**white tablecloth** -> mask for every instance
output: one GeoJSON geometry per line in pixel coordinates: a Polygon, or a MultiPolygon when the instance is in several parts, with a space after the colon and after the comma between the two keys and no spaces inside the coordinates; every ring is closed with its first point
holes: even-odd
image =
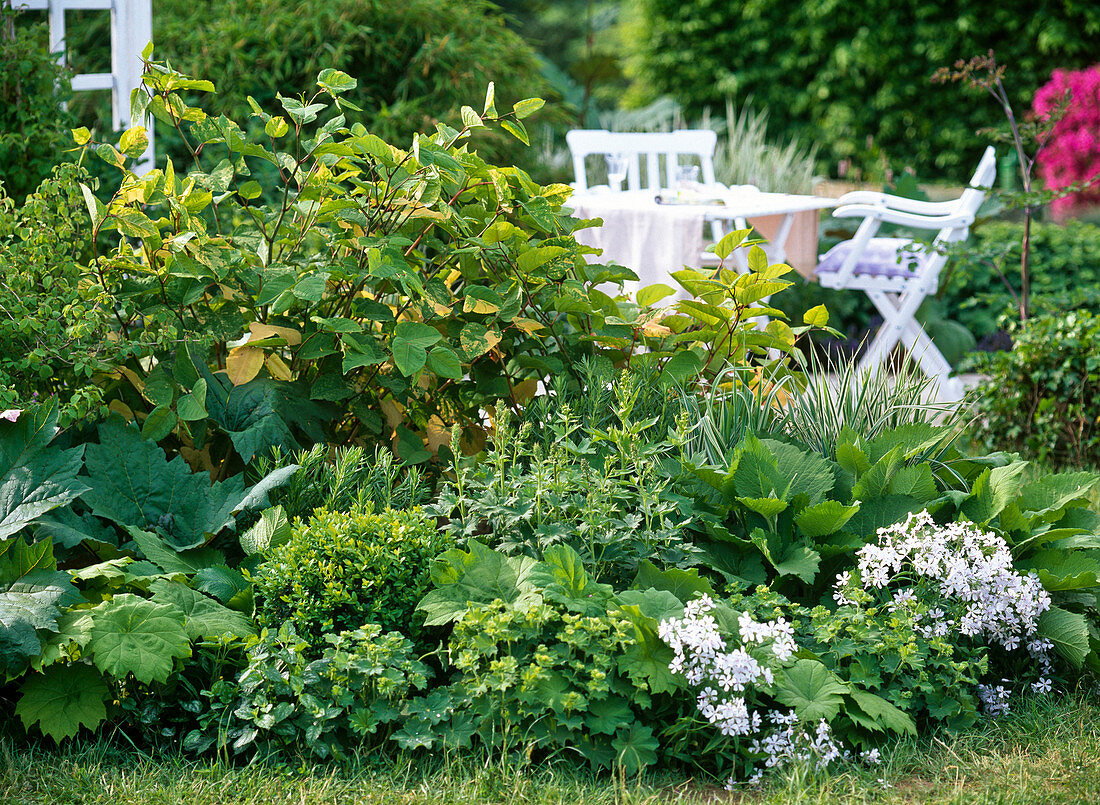
{"type": "MultiPolygon", "coordinates": [[[[776,243],[779,259],[787,261],[805,276],[811,276],[816,263],[818,210],[837,205],[834,199],[761,192],[753,187],[735,187],[721,192],[724,204],[657,204],[655,193],[649,190],[613,192],[606,188],[575,194],[566,204],[578,218],[603,220],[603,225],[580,230],[576,236],[581,243],[604,250],[602,255],[592,261],[614,262],[632,269],[638,274],[641,286],[663,283],[678,287],[669,274],[684,267],[701,268],[704,250],[711,238],[710,220],[724,221],[726,231],[745,218],[762,236],[772,239],[788,215],[793,219],[781,242],[776,243]]],[[[628,291],[636,290],[632,283],[627,286],[628,291]]]]}
{"type": "MultiPolygon", "coordinates": [[[[686,265],[698,267],[705,247],[704,230],[706,207],[697,205],[656,205],[652,191],[589,193],[576,196],[566,204],[573,209],[575,217],[586,219],[601,218],[604,224],[577,231],[576,235],[578,242],[604,250],[598,262],[612,262],[631,268],[638,274],[641,286],[670,282],[669,273],[686,265]]],[[[627,291],[637,290],[629,285],[627,291]]]]}

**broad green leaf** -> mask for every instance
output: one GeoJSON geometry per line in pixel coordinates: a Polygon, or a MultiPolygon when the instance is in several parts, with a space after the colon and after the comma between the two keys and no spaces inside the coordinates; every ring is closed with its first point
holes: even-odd
{"type": "Polygon", "coordinates": [[[426,614],[425,625],[432,626],[447,624],[461,617],[471,605],[484,604],[499,599],[519,609],[525,609],[540,602],[541,598],[529,577],[536,564],[534,559],[522,556],[508,557],[474,540],[470,540],[469,551],[454,549],[446,552],[433,563],[431,574],[436,587],[417,604],[417,610],[426,614]]]}
{"type": "Polygon", "coordinates": [[[1055,549],[1045,549],[1035,553],[1019,566],[1020,570],[1032,569],[1036,572],[1045,589],[1052,592],[1086,588],[1096,586],[1100,577],[1100,561],[1084,551],[1067,551],[1055,549]]]}
{"type": "Polygon", "coordinates": [[[812,584],[817,575],[821,558],[820,554],[805,544],[799,543],[792,543],[777,558],[772,555],[767,556],[779,576],[795,576],[808,584],[812,584]]]}
{"type": "Polygon", "coordinates": [[[224,566],[204,567],[196,573],[193,582],[195,588],[211,595],[229,608],[250,614],[253,607],[253,596],[251,583],[238,570],[224,566]]]}
{"type": "Polygon", "coordinates": [[[1080,668],[1090,651],[1088,622],[1083,615],[1065,610],[1058,607],[1052,607],[1040,616],[1038,624],[1038,635],[1052,641],[1056,652],[1075,668],[1080,668]]]}
{"type": "Polygon", "coordinates": [[[440,377],[456,380],[461,380],[464,375],[460,359],[457,354],[447,346],[437,345],[428,354],[427,364],[430,370],[440,377]]]}
{"type": "Polygon", "coordinates": [[[42,673],[34,673],[27,677],[20,688],[20,698],[15,710],[27,730],[36,724],[43,734],[53,738],[56,743],[76,735],[81,725],[93,730],[106,718],[105,702],[109,694],[108,688],[100,673],[86,664],[52,665],[42,673]]]}
{"type": "Polygon", "coordinates": [[[191,656],[190,638],[184,627],[183,614],[170,606],[155,603],[131,594],[123,594],[97,605],[92,611],[93,624],[88,647],[96,667],[120,680],[131,674],[140,682],[166,681],[173,668],[174,658],[184,659],[191,656]]]}
{"type": "Polygon", "coordinates": [[[845,530],[866,539],[872,539],[876,534],[878,529],[900,522],[913,512],[919,511],[925,507],[925,502],[903,495],[888,495],[884,497],[861,501],[859,511],[852,516],[847,525],[845,530]]]}
{"type": "Polygon", "coordinates": [[[859,505],[853,505],[849,506],[833,500],[826,500],[803,509],[795,518],[795,523],[805,536],[812,538],[816,538],[829,535],[839,530],[859,511],[859,505]]]}
{"type": "Polygon", "coordinates": [[[824,327],[828,324],[829,316],[828,312],[825,306],[822,304],[813,307],[806,311],[803,316],[803,323],[810,326],[819,327],[824,327]]]}
{"type": "Polygon", "coordinates": [[[1023,486],[1019,500],[1020,510],[1040,513],[1056,511],[1075,501],[1082,499],[1100,484],[1100,474],[1089,472],[1072,472],[1046,476],[1023,486]]]}
{"type": "Polygon", "coordinates": [[[204,567],[225,563],[224,555],[219,551],[208,548],[199,548],[181,551],[176,549],[155,533],[130,526],[125,529],[146,559],[166,573],[176,573],[193,574],[204,567]]]}
{"type": "Polygon", "coordinates": [[[781,472],[777,465],[776,455],[754,435],[749,434],[742,445],[732,477],[732,488],[735,496],[756,499],[762,499],[772,497],[783,500],[788,499],[792,479],[781,472]]]}
{"type": "Polygon", "coordinates": [[[112,420],[99,427],[99,444],[87,445],[86,476],[81,478],[90,488],[83,498],[95,514],[124,527],[132,526],[147,531],[162,531],[173,548],[180,550],[203,544],[212,536],[231,525],[248,494],[240,475],[211,485],[208,473],[193,473],[181,455],[170,460],[154,442],[143,440],[136,429],[117,420],[112,420]]]}
{"type": "Polygon", "coordinates": [[[543,560],[532,568],[528,578],[531,584],[542,590],[545,597],[587,615],[603,615],[606,611],[606,605],[614,593],[610,585],[598,584],[588,575],[581,558],[574,549],[567,545],[555,545],[544,551],[543,560]]]}
{"type": "Polygon", "coordinates": [[[0,679],[16,675],[42,650],[42,641],[47,633],[57,633],[63,604],[81,600],[68,573],[57,571],[52,552],[52,543],[46,540],[30,545],[17,537],[0,541],[0,679]]]}
{"type": "Polygon", "coordinates": [[[657,636],[658,622],[645,614],[638,605],[623,604],[620,608],[620,612],[631,621],[635,628],[635,643],[627,649],[619,659],[619,669],[637,683],[642,681],[653,694],[677,692],[681,684],[668,668],[673,656],[673,651],[657,636]]]}
{"type": "Polygon", "coordinates": [[[832,464],[819,454],[790,444],[770,439],[761,439],[760,444],[774,457],[779,473],[789,481],[789,494],[805,495],[811,505],[818,502],[833,488],[835,481],[832,464]]]}
{"type": "Polygon", "coordinates": [[[424,367],[427,359],[427,348],[439,341],[442,337],[439,331],[433,327],[421,323],[411,322],[401,322],[396,327],[390,346],[396,367],[406,376],[411,376],[424,367]]]}
{"type": "Polygon", "coordinates": [[[355,89],[358,83],[356,79],[341,71],[330,68],[322,69],[317,78],[317,84],[323,89],[335,96],[335,95],[355,89]]]}
{"type": "Polygon", "coordinates": [[[276,506],[264,510],[259,520],[241,535],[239,539],[242,549],[249,555],[262,552],[286,543],[290,538],[292,531],[282,506],[276,506]]]}
{"type": "MultiPolygon", "coordinates": [[[[899,734],[905,734],[916,736],[916,726],[913,720],[909,715],[881,697],[869,692],[853,688],[850,695],[860,710],[868,716],[873,724],[877,725],[882,730],[886,730],[899,734]]],[[[850,716],[853,712],[848,710],[850,716]]]]}
{"type": "Polygon", "coordinates": [[[148,134],[143,126],[133,126],[122,133],[119,145],[119,150],[128,157],[136,158],[142,155],[148,146],[149,140],[148,134]]]}
{"type": "Polygon", "coordinates": [[[167,437],[174,429],[178,421],[176,415],[169,406],[160,405],[154,408],[145,419],[141,432],[143,438],[152,442],[158,442],[167,437]]]}
{"type": "Polygon", "coordinates": [[[1024,479],[1022,474],[1027,466],[1027,461],[1017,461],[1008,465],[984,470],[974,482],[970,497],[961,508],[962,513],[974,523],[984,525],[1000,514],[1008,504],[1017,498],[1022,487],[1024,479]]]}
{"type": "Polygon", "coordinates": [[[590,701],[585,725],[589,732],[599,734],[614,735],[622,725],[633,723],[634,715],[627,700],[620,696],[608,696],[607,698],[590,701]]]}
{"type": "Polygon", "coordinates": [[[744,506],[754,512],[769,520],[778,514],[786,510],[789,505],[787,501],[778,499],[773,497],[759,498],[737,497],[736,500],[744,506]]]}
{"type": "Polygon", "coordinates": [[[663,387],[668,387],[685,384],[702,370],[703,362],[694,351],[685,349],[676,352],[664,365],[658,379],[658,383],[663,387]]]}
{"type": "Polygon", "coordinates": [[[179,582],[159,579],[152,583],[153,601],[171,606],[182,614],[184,627],[190,639],[194,641],[232,635],[242,639],[256,633],[252,620],[243,614],[229,609],[207,596],[202,594],[179,582]]]}
{"type": "Polygon", "coordinates": [[[885,496],[888,492],[890,484],[895,474],[902,468],[904,460],[901,446],[896,446],[887,453],[869,468],[859,479],[852,489],[852,498],[864,501],[885,496]]]}
{"type": "Polygon", "coordinates": [[[24,411],[15,422],[0,419],[0,540],[22,530],[48,511],[70,502],[89,489],[76,477],[82,467],[83,446],[64,450],[49,446],[58,431],[56,406],[37,412],[24,411]]]}
{"type": "Polygon", "coordinates": [[[159,238],[160,234],[159,230],[154,222],[137,209],[125,207],[114,211],[114,218],[118,231],[126,236],[141,239],[159,238]]]}
{"type": "Polygon", "coordinates": [[[684,609],[684,603],[668,590],[661,590],[653,588],[648,588],[644,590],[630,589],[617,593],[615,597],[620,605],[637,607],[640,612],[658,624],[662,621],[674,617],[680,617],[684,609]]]}
{"type": "Polygon", "coordinates": [[[536,112],[544,106],[545,102],[542,98],[526,98],[513,104],[513,111],[518,119],[522,119],[527,117],[536,112]]]}
{"type": "Polygon", "coordinates": [[[645,307],[649,307],[653,305],[657,302],[675,293],[675,290],[666,284],[659,283],[646,286],[638,290],[637,295],[637,301],[640,306],[645,307]]]}
{"type": "Polygon", "coordinates": [[[622,728],[612,742],[612,746],[616,753],[616,762],[629,777],[640,773],[647,767],[657,762],[657,753],[659,743],[651,728],[636,721],[622,728]]]}
{"type": "Polygon", "coordinates": [[[843,695],[849,692],[848,686],[842,682],[821,662],[808,659],[800,659],[791,667],[777,674],[774,696],[781,703],[793,708],[802,723],[812,725],[823,719],[830,721],[838,714],[843,703],[843,695]]]}
{"type": "Polygon", "coordinates": [[[637,590],[655,589],[670,592],[679,600],[686,603],[703,594],[714,596],[715,592],[710,581],[700,576],[698,570],[673,568],[661,570],[648,560],[644,560],[639,564],[639,568],[631,587],[637,590]]]}

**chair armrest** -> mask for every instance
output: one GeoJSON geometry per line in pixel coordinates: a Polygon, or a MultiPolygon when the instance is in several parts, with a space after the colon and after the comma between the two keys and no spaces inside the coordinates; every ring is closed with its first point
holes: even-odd
{"type": "Polygon", "coordinates": [[[958,204],[958,200],[939,202],[930,202],[906,198],[873,191],[854,191],[843,195],[838,200],[841,205],[860,204],[883,206],[889,209],[912,213],[928,215],[948,215],[952,213],[958,204]]]}
{"type": "Polygon", "coordinates": [[[836,208],[832,214],[837,218],[850,217],[873,218],[882,222],[930,230],[952,229],[970,226],[973,222],[973,216],[959,215],[940,215],[934,216],[920,215],[888,209],[880,206],[864,204],[850,204],[836,208]]]}

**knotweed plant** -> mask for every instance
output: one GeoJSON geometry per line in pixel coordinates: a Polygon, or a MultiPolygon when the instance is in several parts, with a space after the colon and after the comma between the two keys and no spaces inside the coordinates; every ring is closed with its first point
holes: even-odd
{"type": "MultiPolygon", "coordinates": [[[[835,586],[834,598],[840,606],[865,602],[869,593],[892,595],[891,607],[908,610],[922,636],[967,639],[999,646],[1010,653],[1024,647],[1039,664],[1043,676],[1032,686],[1038,692],[1049,692],[1052,642],[1038,635],[1039,617],[1051,607],[1051,598],[1034,572],[1024,575],[1013,569],[1010,548],[1003,539],[970,523],[937,524],[927,511],[912,514],[903,522],[879,529],[877,544],[867,544],[858,551],[857,571],[840,573],[835,586]]],[[[1007,693],[1004,686],[979,686],[979,693],[987,712],[994,715],[1007,710],[1007,693]]]]}

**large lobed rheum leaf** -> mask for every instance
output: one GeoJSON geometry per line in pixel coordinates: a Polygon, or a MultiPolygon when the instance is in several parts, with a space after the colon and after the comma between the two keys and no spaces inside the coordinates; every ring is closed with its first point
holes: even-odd
{"type": "Polygon", "coordinates": [[[124,594],[102,603],[93,609],[93,622],[88,648],[95,664],[100,670],[122,680],[130,673],[140,682],[166,681],[173,668],[174,658],[184,659],[191,655],[190,637],[184,623],[183,613],[176,607],[151,601],[132,594],[124,594]]]}
{"type": "Polygon", "coordinates": [[[0,680],[20,673],[29,661],[38,656],[42,649],[42,633],[57,633],[57,622],[62,614],[60,607],[74,599],[80,600],[68,573],[57,571],[52,552],[52,544],[45,540],[29,546],[20,538],[0,541],[0,680]]]}
{"type": "Polygon", "coordinates": [[[204,544],[214,535],[234,524],[236,513],[261,504],[270,489],[282,483],[296,470],[296,466],[280,468],[249,490],[240,476],[211,484],[207,473],[193,473],[181,455],[169,461],[164,451],[153,442],[142,438],[138,429],[113,419],[99,427],[99,445],[87,445],[86,480],[90,488],[83,498],[95,514],[121,526],[163,532],[172,548],[183,550],[204,544]]]}
{"type": "Polygon", "coordinates": [[[76,734],[81,725],[94,729],[106,716],[105,700],[108,694],[108,688],[101,675],[93,668],[85,664],[53,665],[43,673],[32,674],[20,688],[21,695],[15,711],[27,729],[36,724],[42,732],[58,743],[76,734]]]}
{"type": "Polygon", "coordinates": [[[66,450],[48,447],[58,430],[56,408],[50,408],[38,413],[23,412],[15,423],[0,419],[0,540],[16,533],[50,510],[70,502],[88,489],[76,479],[82,464],[83,446],[66,450]]]}

